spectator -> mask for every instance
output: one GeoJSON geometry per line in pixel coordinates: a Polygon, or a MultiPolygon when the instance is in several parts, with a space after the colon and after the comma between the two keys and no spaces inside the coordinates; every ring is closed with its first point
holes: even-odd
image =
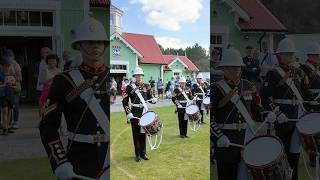
{"type": "Polygon", "coordinates": [[[157,82],[157,87],[158,97],[162,96],[162,99],[164,99],[163,90],[164,92],[164,85],[162,79],[159,79],[158,84],[157,82]]]}
{"type": "Polygon", "coordinates": [[[39,75],[39,82],[44,85],[43,86],[42,92],[40,98],[39,97],[40,112],[44,112],[41,110],[43,110],[47,99],[47,97],[51,88],[52,81],[55,76],[60,73],[61,73],[61,70],[58,68],[59,60],[58,56],[55,54],[51,54],[47,56],[45,61],[47,65],[47,68],[42,70],[39,75]]]}
{"type": "Polygon", "coordinates": [[[273,55],[268,49],[268,46],[266,42],[263,42],[262,47],[262,51],[259,56],[259,63],[261,70],[260,77],[264,80],[268,71],[274,67],[277,63],[276,57],[275,59],[273,55]]]}
{"type": "Polygon", "coordinates": [[[117,93],[117,84],[113,76],[111,83],[111,96],[113,96],[111,100],[111,104],[114,104],[116,99],[117,93]]]}
{"type": "Polygon", "coordinates": [[[171,81],[169,81],[170,85],[170,93],[172,96],[173,91],[175,87],[174,76],[173,78],[172,76],[171,81]]]}
{"type": "Polygon", "coordinates": [[[68,51],[64,51],[63,54],[63,58],[64,64],[63,71],[67,71],[70,70],[71,64],[72,62],[71,57],[71,53],[68,51]]]}
{"type": "Polygon", "coordinates": [[[254,48],[250,46],[247,46],[246,49],[246,55],[243,59],[243,63],[245,64],[245,67],[243,71],[243,78],[248,80],[256,85],[257,91],[258,93],[259,91],[261,82],[260,73],[261,70],[260,69],[259,60],[254,58],[254,48]]]}
{"type": "Polygon", "coordinates": [[[122,92],[122,98],[126,93],[126,89],[127,85],[131,84],[130,83],[128,78],[126,77],[122,78],[124,79],[121,90],[122,92]]]}
{"type": "Polygon", "coordinates": [[[20,96],[21,92],[21,88],[22,76],[21,69],[20,65],[16,62],[14,52],[10,49],[3,51],[3,59],[9,62],[12,70],[11,70],[12,72],[15,76],[15,85],[13,93],[14,93],[14,96],[13,101],[14,99],[13,106],[13,121],[11,125],[12,127],[12,129],[18,129],[19,112],[20,96]]]}
{"type": "Polygon", "coordinates": [[[38,96],[40,96],[42,91],[43,86],[39,81],[39,72],[40,72],[47,69],[47,65],[45,61],[46,57],[50,54],[51,54],[51,49],[47,47],[43,47],[40,52],[41,54],[41,60],[36,63],[35,70],[35,75],[37,79],[37,86],[36,91],[37,89],[38,96]]]}
{"type": "Polygon", "coordinates": [[[8,135],[8,133],[13,133],[14,131],[10,128],[11,112],[12,111],[15,100],[14,91],[16,84],[16,77],[15,72],[11,63],[8,59],[4,58],[1,62],[0,76],[0,80],[1,104],[2,107],[1,110],[2,120],[2,124],[3,130],[2,135],[8,135]]]}

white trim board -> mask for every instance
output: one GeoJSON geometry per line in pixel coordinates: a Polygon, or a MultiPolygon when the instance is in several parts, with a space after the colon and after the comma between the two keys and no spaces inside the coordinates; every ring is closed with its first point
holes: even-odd
{"type": "Polygon", "coordinates": [[[169,65],[168,63],[168,67],[172,68],[171,67],[171,65],[175,63],[177,61],[178,61],[184,66],[188,68],[188,66],[178,57],[176,57],[174,61],[172,61],[169,65]]]}
{"type": "Polygon", "coordinates": [[[238,4],[233,1],[235,0],[220,0],[220,2],[225,3],[231,8],[230,13],[236,12],[240,17],[246,21],[249,21],[250,19],[250,17],[238,4]]]}
{"type": "Polygon", "coordinates": [[[144,56],[137,50],[132,46],[131,47],[130,43],[125,40],[120,34],[116,33],[115,33],[111,35],[110,40],[112,40],[116,38],[118,38],[120,40],[128,47],[134,52],[141,58],[144,56]]]}

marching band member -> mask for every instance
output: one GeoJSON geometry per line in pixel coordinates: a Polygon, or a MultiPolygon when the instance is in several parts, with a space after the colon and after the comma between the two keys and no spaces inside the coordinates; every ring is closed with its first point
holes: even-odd
{"type": "Polygon", "coordinates": [[[205,109],[205,107],[203,103],[203,99],[205,98],[207,93],[209,89],[209,85],[204,81],[203,82],[203,78],[202,74],[198,74],[196,78],[197,80],[195,81],[197,81],[192,87],[192,92],[194,96],[197,96],[197,100],[196,103],[199,108],[201,114],[201,118],[200,123],[202,124],[204,123],[203,118],[203,113],[205,109]]]}
{"type": "Polygon", "coordinates": [[[102,24],[91,17],[82,22],[75,31],[75,38],[71,46],[76,50],[80,51],[83,61],[79,68],[61,73],[55,76],[53,80],[52,88],[48,96],[45,110],[42,115],[42,119],[39,126],[41,139],[49,158],[54,173],[58,178],[63,180],[76,178],[76,175],[85,176],[91,178],[95,178],[105,169],[109,170],[109,157],[108,153],[109,143],[109,109],[110,111],[108,84],[109,79],[108,68],[104,63],[104,53],[109,42],[107,38],[108,37],[102,24]],[[64,147],[58,132],[61,122],[62,112],[66,121],[68,131],[68,146],[64,147]]]}
{"type": "Polygon", "coordinates": [[[144,73],[141,67],[137,67],[134,71],[135,82],[132,83],[126,87],[126,91],[124,96],[122,102],[127,118],[128,123],[131,123],[133,140],[134,141],[135,155],[135,161],[137,162],[141,161],[141,158],[145,160],[150,160],[146,153],[146,136],[144,130],[139,125],[139,118],[141,118],[143,114],[147,112],[148,108],[146,102],[150,102],[154,104],[157,102],[157,98],[153,98],[151,87],[143,82],[144,73]],[[131,109],[129,106],[129,99],[131,102],[131,109]]]}
{"type": "MultiPolygon", "coordinates": [[[[308,112],[320,112],[320,59],[320,46],[318,43],[314,42],[309,45],[308,45],[306,53],[308,57],[308,58],[305,63],[300,66],[301,69],[305,72],[308,77],[309,82],[303,82],[305,89],[302,93],[303,98],[307,102],[305,102],[304,106],[308,112]]],[[[315,159],[315,155],[309,155],[310,161],[310,166],[315,167],[316,160],[315,159]]]]}
{"type": "Polygon", "coordinates": [[[177,109],[179,125],[180,138],[188,138],[187,134],[188,118],[186,114],[186,108],[191,102],[192,97],[192,93],[186,86],[186,79],[183,77],[182,76],[179,80],[180,87],[176,88],[173,92],[172,100],[175,105],[176,105],[177,109]]]}
{"type": "Polygon", "coordinates": [[[276,134],[282,141],[285,147],[285,152],[287,155],[289,164],[293,171],[292,180],[298,180],[298,168],[300,148],[299,140],[296,128],[296,121],[299,117],[299,108],[300,112],[304,110],[303,105],[303,99],[300,93],[303,87],[302,82],[307,80],[307,78],[301,70],[295,66],[297,65],[295,60],[294,53],[296,53],[296,48],[291,39],[286,38],[280,41],[276,54],[279,64],[279,66],[271,70],[267,73],[266,78],[262,87],[261,91],[262,103],[265,108],[272,111],[278,105],[280,110],[277,114],[277,120],[275,123],[275,128],[276,134]]]}
{"type": "Polygon", "coordinates": [[[212,107],[211,128],[211,139],[214,144],[214,157],[217,163],[218,175],[218,180],[236,180],[238,176],[238,172],[240,168],[241,154],[241,148],[233,146],[229,143],[233,143],[243,145],[248,137],[246,137],[246,133],[254,123],[253,119],[261,122],[261,115],[262,111],[258,96],[256,96],[256,88],[253,83],[241,78],[241,69],[244,65],[242,58],[238,50],[231,48],[226,50],[218,67],[224,72],[224,79],[215,83],[211,84],[211,89],[213,96],[211,96],[212,107]]]}

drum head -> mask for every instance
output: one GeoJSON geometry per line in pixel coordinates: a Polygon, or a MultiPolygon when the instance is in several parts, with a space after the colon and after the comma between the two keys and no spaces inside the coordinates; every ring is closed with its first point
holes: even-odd
{"type": "Polygon", "coordinates": [[[149,125],[155,120],[156,114],[155,112],[148,112],[144,114],[141,118],[139,122],[139,125],[143,127],[145,127],[149,125]]]}
{"type": "Polygon", "coordinates": [[[186,113],[189,114],[194,114],[199,111],[199,110],[198,106],[194,105],[191,105],[186,108],[186,113]]]}
{"type": "Polygon", "coordinates": [[[243,154],[243,158],[246,164],[253,166],[259,167],[267,165],[276,160],[281,154],[283,150],[282,151],[283,148],[281,142],[277,139],[273,137],[269,136],[262,136],[253,139],[246,145],[243,154]]]}
{"type": "Polygon", "coordinates": [[[210,104],[210,97],[207,97],[203,99],[203,104],[208,105],[210,104]]]}
{"type": "Polygon", "coordinates": [[[297,122],[297,124],[296,125],[299,132],[303,134],[316,134],[320,132],[320,113],[310,113],[305,115],[297,122]]]}

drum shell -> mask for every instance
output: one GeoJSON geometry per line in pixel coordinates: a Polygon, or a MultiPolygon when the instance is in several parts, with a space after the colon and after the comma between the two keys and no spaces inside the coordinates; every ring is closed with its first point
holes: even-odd
{"type": "MultiPolygon", "coordinates": [[[[153,121],[147,125],[146,126],[142,126],[139,124],[143,129],[144,127],[145,132],[146,130],[147,135],[155,135],[160,131],[162,127],[162,123],[160,119],[156,113],[154,112],[156,115],[153,121]]],[[[154,111],[150,111],[148,112],[152,112],[154,111]]],[[[148,113],[147,111],[146,113],[148,113]]]]}
{"type": "MultiPolygon", "coordinates": [[[[299,136],[303,147],[306,152],[310,155],[316,155],[319,151],[320,153],[320,129],[319,132],[312,134],[307,134],[300,131],[299,132],[299,128],[297,128],[298,130],[299,136]]],[[[313,114],[311,113],[306,113],[300,117],[300,119],[310,114],[313,114]]],[[[312,112],[315,113],[320,113],[318,112],[312,112]]],[[[297,124],[298,126],[298,123],[297,124]]]]}
{"type": "MultiPolygon", "coordinates": [[[[245,163],[249,170],[249,174],[250,174],[252,180],[290,180],[291,178],[290,166],[288,162],[287,157],[283,149],[280,154],[275,160],[268,164],[261,166],[259,166],[251,165],[245,162],[245,163]]],[[[257,136],[249,141],[247,144],[248,144],[252,141],[261,137],[272,137],[277,139],[281,144],[283,148],[283,145],[280,139],[274,136],[270,136],[267,135],[263,136],[257,136]]],[[[243,151],[242,154],[243,156],[243,151]]]]}
{"type": "Polygon", "coordinates": [[[187,113],[187,110],[186,112],[187,116],[188,116],[189,121],[194,122],[198,122],[201,118],[201,114],[198,108],[198,111],[193,114],[191,114],[187,113]]]}

